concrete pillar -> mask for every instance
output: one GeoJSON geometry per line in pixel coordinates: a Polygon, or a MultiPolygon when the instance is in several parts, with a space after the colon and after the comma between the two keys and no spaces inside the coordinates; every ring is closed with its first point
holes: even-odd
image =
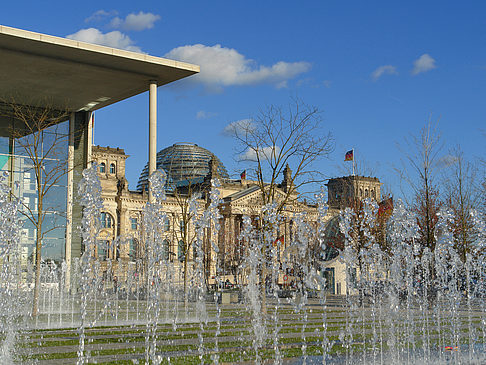
{"type": "Polygon", "coordinates": [[[69,120],[69,131],[68,154],[67,190],[67,204],[66,213],[67,217],[66,226],[65,255],[66,268],[65,285],[66,290],[69,290],[70,286],[71,260],[72,227],[73,227],[72,221],[73,217],[73,194],[74,186],[73,188],[74,164],[74,142],[75,120],[75,113],[71,113],[69,120]]]}
{"type": "MultiPolygon", "coordinates": [[[[156,169],[156,164],[157,124],[157,85],[156,81],[150,81],[149,92],[149,178],[156,169]]],[[[153,200],[150,182],[149,183],[149,201],[152,202],[153,200]]]]}
{"type": "Polygon", "coordinates": [[[87,166],[90,166],[92,161],[92,146],[94,142],[94,112],[89,112],[88,117],[87,138],[87,147],[86,151],[87,161],[87,166]]]}
{"type": "Polygon", "coordinates": [[[77,197],[77,188],[82,177],[82,172],[88,165],[88,152],[90,144],[88,140],[89,130],[88,125],[90,118],[90,113],[82,111],[84,112],[76,112],[73,119],[74,123],[73,134],[74,132],[74,158],[73,187],[72,222],[72,226],[74,231],[71,237],[71,251],[72,265],[74,265],[74,260],[81,257],[82,249],[81,235],[76,233],[76,227],[80,226],[82,221],[82,208],[77,197]]]}

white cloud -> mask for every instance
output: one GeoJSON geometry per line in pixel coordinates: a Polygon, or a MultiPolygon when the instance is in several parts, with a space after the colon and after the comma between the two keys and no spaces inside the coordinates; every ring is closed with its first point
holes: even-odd
{"type": "Polygon", "coordinates": [[[126,35],[118,31],[114,31],[106,33],[103,33],[99,30],[95,28],[90,28],[86,29],[82,29],[75,33],[66,36],[67,38],[84,42],[97,44],[100,45],[142,53],[142,51],[139,47],[134,45],[134,42],[126,35]]]}
{"type": "Polygon", "coordinates": [[[245,134],[247,132],[251,132],[256,130],[256,126],[252,121],[251,119],[243,119],[241,120],[235,121],[229,124],[223,129],[222,134],[226,136],[232,137],[232,136],[245,134]]]}
{"type": "Polygon", "coordinates": [[[257,161],[257,156],[262,160],[271,160],[272,158],[272,153],[274,150],[277,155],[280,151],[280,147],[276,146],[275,147],[269,146],[267,147],[261,148],[257,154],[257,149],[252,148],[248,148],[244,153],[239,156],[240,161],[257,161]]]}
{"type": "Polygon", "coordinates": [[[206,119],[213,118],[211,117],[217,116],[217,113],[213,112],[209,112],[202,110],[197,112],[196,117],[197,120],[206,119]]]}
{"type": "Polygon", "coordinates": [[[103,10],[99,10],[97,11],[87,18],[86,17],[85,22],[96,22],[100,21],[105,18],[108,17],[116,16],[118,13],[116,10],[108,11],[103,10]]]}
{"type": "Polygon", "coordinates": [[[391,65],[384,65],[379,67],[372,72],[371,76],[374,81],[376,81],[383,75],[389,75],[398,74],[395,67],[391,65]]]}
{"type": "Polygon", "coordinates": [[[414,67],[412,71],[412,75],[417,75],[417,74],[429,71],[437,67],[435,64],[436,61],[428,54],[422,54],[418,59],[414,61],[414,67]]]}
{"type": "Polygon", "coordinates": [[[112,28],[121,29],[127,31],[140,31],[153,28],[155,22],[160,19],[160,16],[155,14],[149,13],[145,13],[141,11],[137,14],[133,13],[128,14],[124,19],[116,17],[109,23],[112,28]]]}
{"type": "Polygon", "coordinates": [[[188,82],[198,82],[204,85],[210,89],[220,89],[225,86],[238,85],[252,85],[262,83],[268,83],[273,84],[277,87],[285,87],[288,80],[293,78],[302,73],[307,72],[311,66],[308,62],[296,62],[290,63],[281,61],[269,66],[258,65],[252,60],[247,58],[234,49],[223,47],[218,44],[214,46],[208,46],[201,44],[183,46],[173,49],[165,55],[165,57],[181,61],[192,63],[199,65],[201,69],[200,73],[188,79],[188,82]]]}

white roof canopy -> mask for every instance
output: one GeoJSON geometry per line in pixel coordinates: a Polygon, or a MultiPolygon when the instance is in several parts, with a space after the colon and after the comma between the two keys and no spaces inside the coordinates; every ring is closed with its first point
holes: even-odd
{"type": "Polygon", "coordinates": [[[33,103],[42,104],[41,100],[58,109],[72,111],[86,110],[93,111],[148,90],[150,81],[156,81],[158,86],[170,83],[199,72],[199,66],[134,52],[126,51],[18,29],[0,25],[0,97],[20,103],[33,103]]]}

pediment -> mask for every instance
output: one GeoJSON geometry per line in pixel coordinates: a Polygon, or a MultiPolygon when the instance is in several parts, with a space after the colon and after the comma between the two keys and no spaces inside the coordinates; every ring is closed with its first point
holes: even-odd
{"type": "MultiPolygon", "coordinates": [[[[232,206],[239,206],[256,207],[260,208],[263,204],[262,194],[260,188],[257,186],[253,186],[233,194],[229,196],[224,199],[226,203],[232,206]]],[[[286,197],[286,193],[281,190],[277,188],[276,191],[277,202],[281,202],[286,197]]],[[[293,200],[289,205],[301,210],[305,209],[305,205],[295,200],[293,200]]]]}

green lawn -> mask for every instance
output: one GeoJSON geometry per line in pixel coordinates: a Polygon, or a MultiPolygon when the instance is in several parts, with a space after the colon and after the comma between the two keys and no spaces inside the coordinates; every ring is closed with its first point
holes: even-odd
{"type": "MultiPolygon", "coordinates": [[[[265,318],[266,337],[262,344],[256,345],[251,315],[242,305],[221,306],[220,322],[216,323],[214,306],[208,311],[210,320],[206,323],[159,323],[153,332],[144,325],[114,326],[99,326],[85,329],[85,348],[93,362],[107,364],[123,364],[144,363],[147,340],[151,345],[156,342],[156,353],[161,355],[166,363],[177,364],[200,364],[202,359],[204,363],[213,364],[217,355],[220,363],[250,361],[256,358],[267,359],[275,357],[277,350],[282,358],[292,358],[304,356],[318,356],[323,354],[323,341],[328,342],[327,355],[358,354],[388,350],[387,340],[394,335],[396,348],[408,348],[412,346],[419,349],[424,346],[422,333],[425,326],[429,337],[428,347],[438,349],[453,338],[448,325],[449,319],[441,317],[441,322],[434,321],[433,314],[427,323],[418,311],[408,322],[396,322],[394,328],[390,327],[391,318],[381,317],[369,310],[346,312],[345,308],[307,307],[305,311],[296,311],[288,306],[280,308],[277,313],[278,322],[274,323],[275,311],[270,307],[265,318]],[[407,340],[407,335],[412,337],[413,341],[407,340]],[[307,321],[302,321],[305,314],[307,321]]],[[[75,363],[79,344],[79,331],[74,328],[27,330],[20,332],[17,338],[17,358],[18,362],[37,361],[41,364],[56,360],[60,363],[75,363]]],[[[484,343],[484,324],[485,314],[478,312],[469,314],[462,312],[456,325],[460,326],[458,333],[460,343],[467,344],[469,340],[470,319],[474,332],[474,341],[484,343]]]]}

